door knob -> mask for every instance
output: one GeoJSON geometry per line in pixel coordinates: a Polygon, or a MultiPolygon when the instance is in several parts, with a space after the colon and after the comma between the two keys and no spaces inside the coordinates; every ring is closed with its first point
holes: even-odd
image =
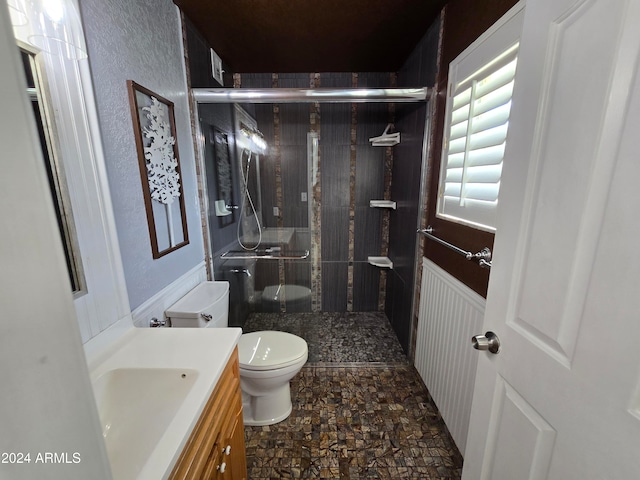
{"type": "Polygon", "coordinates": [[[474,348],[478,350],[487,350],[491,353],[496,354],[500,351],[500,342],[498,336],[494,332],[488,331],[483,335],[479,335],[473,336],[471,340],[474,348]]]}

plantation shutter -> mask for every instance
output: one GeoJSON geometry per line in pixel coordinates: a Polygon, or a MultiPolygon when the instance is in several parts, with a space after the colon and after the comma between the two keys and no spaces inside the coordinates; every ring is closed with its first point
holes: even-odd
{"type": "Polygon", "coordinates": [[[445,148],[443,153],[437,213],[440,217],[488,231],[495,231],[495,212],[497,207],[501,173],[506,142],[517,61],[517,44],[460,82],[450,73],[450,95],[447,106],[448,128],[445,128],[445,148]]]}

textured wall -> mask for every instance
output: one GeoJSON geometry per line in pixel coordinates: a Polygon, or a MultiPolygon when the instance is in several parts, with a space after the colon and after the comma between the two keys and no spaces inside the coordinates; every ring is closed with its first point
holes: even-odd
{"type": "Polygon", "coordinates": [[[194,158],[186,84],[181,43],[181,26],[176,6],[169,0],[79,0],[83,18],[109,181],[130,303],[132,310],[203,260],[204,253],[197,195],[194,158]],[[152,257],[126,83],[130,79],[174,102],[178,145],[182,173],[190,244],[156,260],[152,257]]]}

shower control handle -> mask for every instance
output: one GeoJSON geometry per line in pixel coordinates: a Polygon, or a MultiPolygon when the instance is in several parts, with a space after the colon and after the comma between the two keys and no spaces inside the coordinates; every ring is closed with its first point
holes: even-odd
{"type": "Polygon", "coordinates": [[[497,354],[500,350],[500,341],[497,335],[493,331],[488,331],[483,335],[479,335],[473,336],[471,340],[473,347],[478,350],[486,350],[493,354],[497,354]]]}

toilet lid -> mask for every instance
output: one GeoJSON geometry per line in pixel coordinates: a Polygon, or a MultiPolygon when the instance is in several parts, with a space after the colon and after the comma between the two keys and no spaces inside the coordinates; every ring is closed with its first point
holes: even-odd
{"type": "Polygon", "coordinates": [[[308,353],[308,348],[305,340],[295,335],[284,332],[274,331],[260,331],[241,335],[238,345],[240,368],[251,370],[267,370],[286,367],[297,362],[308,353]]]}

